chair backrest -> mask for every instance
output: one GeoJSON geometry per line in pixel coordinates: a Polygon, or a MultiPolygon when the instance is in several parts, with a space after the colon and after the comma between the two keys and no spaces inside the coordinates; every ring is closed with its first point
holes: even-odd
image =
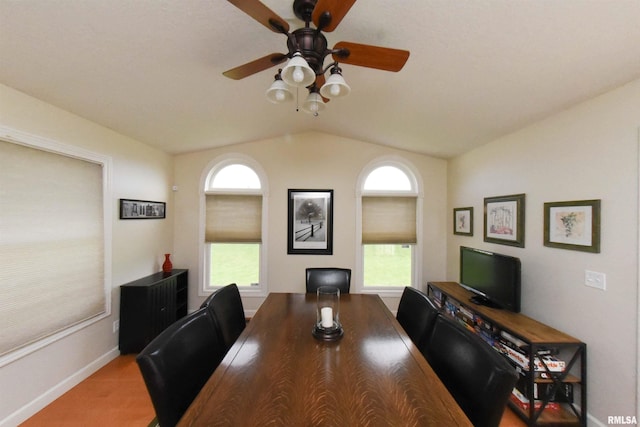
{"type": "Polygon", "coordinates": [[[426,294],[415,288],[409,287],[405,287],[401,298],[399,304],[396,317],[398,321],[415,344],[422,350],[423,344],[428,338],[433,328],[436,317],[439,311],[426,294]]]}
{"type": "Polygon", "coordinates": [[[339,288],[341,294],[345,294],[349,293],[350,287],[351,269],[337,268],[306,268],[306,293],[316,293],[317,289],[322,286],[333,286],[339,288]]]}
{"type": "Polygon", "coordinates": [[[237,285],[233,283],[217,290],[207,298],[201,307],[209,310],[215,322],[218,333],[225,346],[225,353],[231,347],[238,337],[246,327],[246,320],[244,312],[243,305],[237,285]]]}
{"type": "Polygon", "coordinates": [[[207,310],[200,309],[178,320],[162,332],[139,353],[136,359],[154,407],[159,424],[163,427],[175,426],[220,362],[224,355],[223,346],[218,337],[213,320],[207,310]]]}
{"type": "Polygon", "coordinates": [[[444,316],[438,316],[426,346],[426,359],[473,424],[477,427],[497,427],[499,423],[512,390],[518,378],[515,368],[501,355],[477,335],[444,316]]]}

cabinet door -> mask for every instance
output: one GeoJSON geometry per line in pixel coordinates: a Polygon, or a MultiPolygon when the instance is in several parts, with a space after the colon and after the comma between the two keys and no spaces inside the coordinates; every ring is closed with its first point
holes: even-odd
{"type": "Polygon", "coordinates": [[[176,280],[174,276],[154,285],[149,288],[149,325],[148,323],[149,342],[151,340],[175,321],[175,310],[176,280]]]}

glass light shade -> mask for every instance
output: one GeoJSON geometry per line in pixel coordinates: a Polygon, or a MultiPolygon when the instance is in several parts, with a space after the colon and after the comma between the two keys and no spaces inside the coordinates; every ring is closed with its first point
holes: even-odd
{"type": "Polygon", "coordinates": [[[315,81],[316,77],[315,72],[314,72],[300,53],[295,53],[284,68],[281,73],[282,80],[289,85],[295,87],[307,87],[315,81]]]}
{"type": "Polygon", "coordinates": [[[266,96],[269,101],[276,104],[285,102],[289,101],[293,99],[293,94],[290,89],[288,85],[280,79],[276,79],[269,88],[266,92],[266,96]]]}
{"type": "Polygon", "coordinates": [[[342,75],[338,73],[332,73],[328,78],[325,83],[320,90],[320,94],[325,98],[331,99],[345,96],[350,93],[350,87],[346,83],[342,75]]]}
{"type": "Polygon", "coordinates": [[[302,109],[306,112],[317,116],[319,112],[325,109],[326,105],[323,100],[319,93],[315,92],[310,92],[308,96],[302,105],[302,109]]]}

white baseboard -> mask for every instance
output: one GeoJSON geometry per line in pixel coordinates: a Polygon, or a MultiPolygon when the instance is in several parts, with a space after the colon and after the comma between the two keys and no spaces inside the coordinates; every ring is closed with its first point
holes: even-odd
{"type": "Polygon", "coordinates": [[[116,347],[51,388],[38,397],[14,412],[4,419],[0,421],[0,427],[13,427],[18,425],[34,415],[48,405],[114,359],[120,354],[116,347]]]}
{"type": "Polygon", "coordinates": [[[599,420],[593,416],[591,414],[587,413],[587,422],[588,426],[593,427],[606,427],[606,424],[603,423],[599,420]]]}

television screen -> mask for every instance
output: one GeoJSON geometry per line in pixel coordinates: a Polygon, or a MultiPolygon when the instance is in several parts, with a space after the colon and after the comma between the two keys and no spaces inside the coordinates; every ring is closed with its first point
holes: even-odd
{"type": "Polygon", "coordinates": [[[516,312],[520,312],[521,264],[518,258],[477,249],[460,246],[460,284],[475,294],[471,301],[475,303],[516,312]]]}

